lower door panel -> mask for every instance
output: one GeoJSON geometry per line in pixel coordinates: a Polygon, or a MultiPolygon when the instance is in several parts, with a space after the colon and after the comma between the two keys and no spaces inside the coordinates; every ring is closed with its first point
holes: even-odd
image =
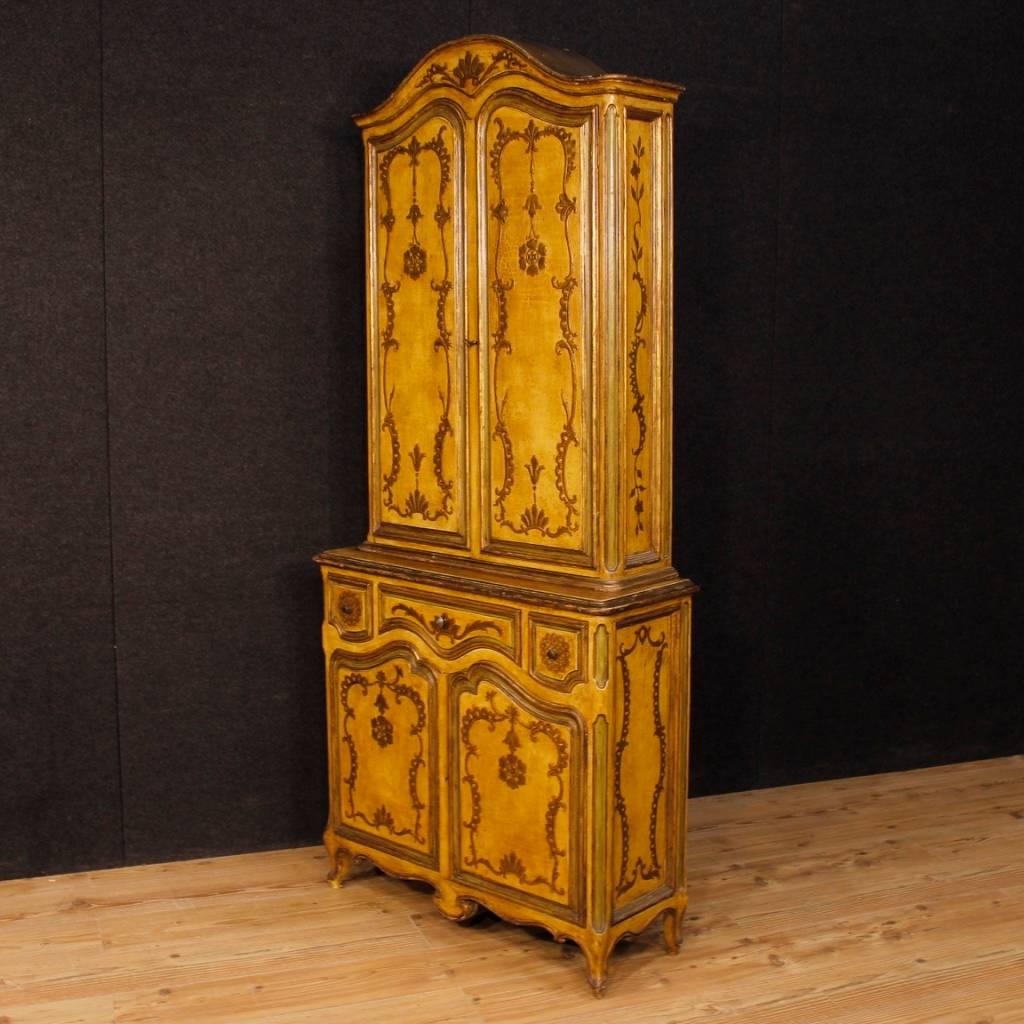
{"type": "Polygon", "coordinates": [[[332,816],[338,830],[367,844],[430,866],[437,867],[438,838],[437,687],[438,673],[407,644],[397,643],[365,656],[338,650],[331,659],[329,710],[334,803],[332,816]]]}
{"type": "Polygon", "coordinates": [[[508,675],[493,665],[479,664],[452,677],[449,688],[453,866],[457,878],[538,906],[561,917],[577,921],[582,915],[584,870],[583,766],[585,730],[577,712],[532,698],[508,675]]]}

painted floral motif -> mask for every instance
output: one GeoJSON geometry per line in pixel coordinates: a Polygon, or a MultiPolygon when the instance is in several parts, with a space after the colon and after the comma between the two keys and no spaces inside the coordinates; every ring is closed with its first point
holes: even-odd
{"type": "Polygon", "coordinates": [[[371,735],[381,748],[385,748],[393,743],[394,735],[394,727],[386,715],[389,706],[382,690],[374,703],[380,713],[371,720],[371,735]]]}
{"type": "Polygon", "coordinates": [[[543,654],[544,666],[557,672],[565,671],[569,666],[571,650],[568,640],[564,637],[548,633],[543,636],[540,644],[543,654]]]}
{"type": "Polygon", "coordinates": [[[381,748],[385,748],[393,743],[393,727],[390,721],[382,715],[371,720],[371,732],[373,738],[381,748]]]}
{"type": "Polygon", "coordinates": [[[427,256],[425,251],[420,245],[413,243],[406,249],[403,259],[403,268],[406,275],[414,280],[418,278],[426,271],[427,263],[427,256]]]}
{"type": "Polygon", "coordinates": [[[384,828],[393,833],[395,830],[395,823],[393,815],[385,806],[381,805],[376,810],[370,822],[374,827],[380,828],[384,828]]]}
{"type": "Polygon", "coordinates": [[[537,237],[528,237],[519,249],[519,267],[532,277],[544,269],[546,260],[546,248],[543,242],[537,237]]]}
{"type": "Polygon", "coordinates": [[[510,876],[514,876],[522,883],[527,882],[527,869],[521,859],[515,851],[509,851],[500,858],[497,873],[503,877],[510,876]]]}
{"type": "Polygon", "coordinates": [[[565,222],[569,215],[576,212],[576,200],[571,198],[562,191],[556,204],[555,209],[562,221],[565,222]]]}
{"type": "Polygon", "coordinates": [[[354,590],[344,590],[338,595],[337,604],[338,618],[343,625],[348,627],[359,625],[361,618],[361,598],[354,590]]]}
{"type": "Polygon", "coordinates": [[[468,50],[458,61],[453,68],[441,63],[432,63],[417,84],[421,87],[440,82],[455,86],[467,93],[474,87],[479,86],[485,79],[501,70],[512,70],[524,67],[523,61],[508,49],[503,49],[493,53],[489,62],[485,64],[481,56],[468,50]]]}
{"type": "Polygon", "coordinates": [[[478,55],[467,51],[457,64],[454,71],[455,77],[461,86],[465,86],[467,82],[478,84],[485,70],[485,65],[478,55]]]}
{"type": "Polygon", "coordinates": [[[525,532],[536,530],[543,532],[549,521],[547,514],[538,504],[537,495],[537,489],[542,472],[545,468],[534,453],[529,463],[524,465],[531,482],[533,499],[530,507],[522,512],[520,519],[525,532]]]}
{"type": "Polygon", "coordinates": [[[520,788],[526,781],[526,764],[515,754],[510,752],[499,759],[499,778],[511,789],[520,788]]]}
{"type": "Polygon", "coordinates": [[[516,755],[516,750],[522,745],[516,731],[518,716],[517,710],[513,706],[508,713],[509,721],[509,728],[502,741],[508,747],[508,753],[499,759],[499,778],[511,789],[515,789],[526,783],[526,764],[516,755]]]}

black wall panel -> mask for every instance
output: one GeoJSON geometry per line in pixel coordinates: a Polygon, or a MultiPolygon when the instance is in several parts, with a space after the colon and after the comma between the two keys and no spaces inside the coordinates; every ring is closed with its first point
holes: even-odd
{"type": "Polygon", "coordinates": [[[108,517],[103,310],[99,49],[96,11],[71,2],[44,5],[13,1],[0,6],[0,387],[0,764],[0,878],[118,863],[121,855],[108,517]]]}
{"type": "Polygon", "coordinates": [[[104,34],[112,485],[127,857],[143,860],[313,841],[326,819],[319,576],[309,558],[324,547],[363,540],[366,531],[361,151],[350,115],[379,101],[426,47],[465,30],[464,19],[425,5],[179,2],[167,8],[106,0],[104,34]]]}
{"type": "Polygon", "coordinates": [[[784,6],[778,295],[774,403],[772,660],[775,697],[765,703],[762,784],[869,772],[1018,752],[1024,745],[1024,657],[1016,618],[1022,593],[1021,389],[1016,371],[1021,263],[1011,207],[1020,188],[1014,141],[1020,125],[1010,101],[1015,64],[1005,5],[931,5],[926,18],[912,18],[904,6],[870,2],[839,10],[787,1],[784,6]]]}
{"type": "Polygon", "coordinates": [[[679,570],[704,586],[694,606],[693,788],[696,793],[753,787],[757,781],[761,697],[766,678],[769,540],[771,378],[777,205],[779,14],[774,0],[754,0],[712,7],[706,3],[603,5],[582,19],[574,6],[473,0],[472,29],[579,50],[607,70],[684,83],[688,87],[676,110],[676,444],[674,560],[679,570]]]}

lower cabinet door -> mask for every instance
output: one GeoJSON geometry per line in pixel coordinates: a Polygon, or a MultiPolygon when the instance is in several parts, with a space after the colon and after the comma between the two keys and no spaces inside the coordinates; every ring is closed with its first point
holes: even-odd
{"type": "Polygon", "coordinates": [[[332,818],[338,831],[368,845],[435,868],[438,860],[438,831],[437,682],[440,674],[406,643],[395,643],[369,655],[336,650],[330,662],[329,736],[332,779],[332,818]]]}
{"type": "Polygon", "coordinates": [[[582,920],[584,900],[584,745],[586,732],[578,712],[532,697],[501,669],[493,665],[479,664],[450,678],[449,689],[451,830],[454,875],[464,881],[538,907],[563,919],[582,920]]]}

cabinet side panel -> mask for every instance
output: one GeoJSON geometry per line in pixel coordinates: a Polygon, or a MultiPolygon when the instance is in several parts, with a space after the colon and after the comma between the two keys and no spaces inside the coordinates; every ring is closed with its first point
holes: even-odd
{"type": "Polygon", "coordinates": [[[464,334],[464,245],[463,133],[461,121],[444,108],[426,111],[395,136],[369,146],[371,218],[369,363],[373,366],[371,440],[380,447],[371,480],[375,535],[465,547],[465,375],[461,339],[464,334]]]}
{"type": "Polygon", "coordinates": [[[629,565],[657,560],[661,522],[659,493],[663,478],[659,461],[662,413],[657,372],[661,343],[658,307],[661,283],[659,270],[663,242],[658,222],[658,169],[657,124],[649,114],[630,110],[626,125],[625,227],[626,277],[626,311],[624,405],[625,449],[621,476],[624,501],[625,548],[629,565]]]}
{"type": "Polygon", "coordinates": [[[613,759],[613,786],[614,798],[612,874],[617,920],[634,911],[645,899],[662,896],[676,875],[675,855],[679,838],[674,835],[678,781],[672,777],[679,743],[679,723],[673,720],[673,696],[678,691],[680,614],[677,610],[628,619],[619,625],[616,646],[616,726],[613,759]]]}

